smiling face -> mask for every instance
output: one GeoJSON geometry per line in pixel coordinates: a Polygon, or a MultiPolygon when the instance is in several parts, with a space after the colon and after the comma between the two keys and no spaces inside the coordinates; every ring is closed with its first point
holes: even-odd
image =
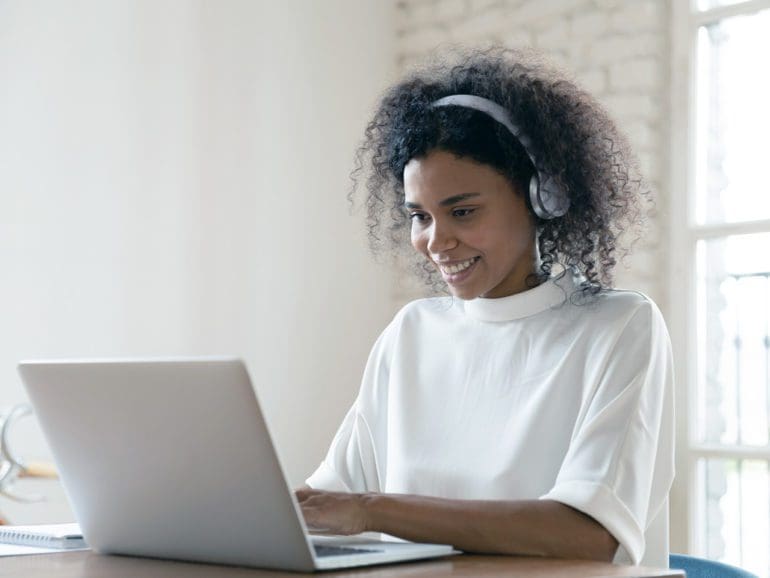
{"type": "Polygon", "coordinates": [[[492,167],[436,149],[424,157],[412,159],[404,168],[405,206],[411,218],[411,241],[414,248],[435,264],[454,296],[467,300],[479,297],[494,298],[508,296],[528,289],[526,278],[536,272],[535,224],[523,197],[507,179],[492,167]]]}

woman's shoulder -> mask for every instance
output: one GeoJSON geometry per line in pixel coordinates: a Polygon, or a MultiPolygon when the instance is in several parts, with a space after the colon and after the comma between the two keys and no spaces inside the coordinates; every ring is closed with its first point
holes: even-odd
{"type": "Polygon", "coordinates": [[[447,324],[454,324],[453,320],[448,319],[447,314],[454,317],[456,308],[455,300],[450,297],[433,297],[413,300],[405,304],[397,311],[392,319],[380,334],[372,350],[371,356],[389,358],[396,349],[407,343],[423,342],[425,336],[434,336],[449,329],[447,324]]]}
{"type": "Polygon", "coordinates": [[[635,308],[649,306],[655,306],[654,300],[641,291],[630,289],[612,288],[603,290],[598,295],[600,301],[606,302],[609,306],[621,308],[635,308]]]}
{"type": "Polygon", "coordinates": [[[456,323],[462,314],[462,307],[458,305],[458,300],[450,296],[441,296],[416,299],[405,304],[397,311],[385,332],[391,335],[403,334],[404,332],[427,331],[431,333],[438,327],[456,323]]]}
{"type": "Polygon", "coordinates": [[[656,326],[666,326],[663,317],[658,307],[652,298],[640,291],[628,289],[608,289],[600,292],[595,298],[594,304],[588,304],[588,310],[595,308],[595,315],[601,323],[612,321],[626,325],[645,326],[649,327],[656,326]]]}
{"type": "Polygon", "coordinates": [[[638,290],[613,288],[600,292],[600,300],[605,301],[605,306],[622,310],[629,310],[646,309],[658,311],[658,307],[652,298],[646,294],[638,290]]]}
{"type": "Polygon", "coordinates": [[[450,316],[461,312],[461,308],[458,308],[458,300],[450,296],[440,296],[436,297],[419,298],[411,301],[402,306],[395,316],[393,321],[398,320],[402,322],[411,322],[417,320],[423,319],[427,316],[450,316]]]}

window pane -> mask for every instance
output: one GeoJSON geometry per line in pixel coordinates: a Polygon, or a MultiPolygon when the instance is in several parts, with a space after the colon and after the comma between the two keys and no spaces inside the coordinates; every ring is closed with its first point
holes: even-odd
{"type": "Polygon", "coordinates": [[[770,131],[770,75],[762,72],[761,55],[770,54],[770,9],[756,14],[731,18],[700,28],[698,38],[696,152],[696,219],[699,224],[770,219],[770,180],[767,175],[767,151],[766,138],[770,131]]]}
{"type": "Polygon", "coordinates": [[[761,460],[701,459],[698,464],[698,494],[704,519],[698,524],[701,552],[706,557],[742,567],[761,576],[767,576],[770,571],[770,557],[767,552],[770,541],[770,502],[768,498],[770,483],[767,461],[761,460]]]}
{"type": "Polygon", "coordinates": [[[733,5],[745,2],[748,0],[698,0],[698,10],[702,10],[701,11],[710,9],[729,5],[733,5]]]}
{"type": "Polygon", "coordinates": [[[700,442],[765,446],[769,444],[770,386],[770,234],[734,236],[698,242],[698,251],[697,351],[698,365],[698,436],[700,442]]]}

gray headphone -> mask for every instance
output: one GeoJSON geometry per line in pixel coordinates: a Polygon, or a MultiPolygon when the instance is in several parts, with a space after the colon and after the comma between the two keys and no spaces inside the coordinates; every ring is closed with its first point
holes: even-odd
{"type": "Polygon", "coordinates": [[[543,219],[551,219],[563,216],[569,208],[570,201],[566,193],[551,176],[540,171],[532,153],[532,140],[525,134],[512,122],[509,112],[500,105],[488,99],[474,95],[458,94],[444,97],[433,102],[431,107],[458,106],[472,109],[485,113],[507,128],[521,144],[535,168],[535,172],[530,179],[529,192],[531,204],[537,216],[543,219]]]}

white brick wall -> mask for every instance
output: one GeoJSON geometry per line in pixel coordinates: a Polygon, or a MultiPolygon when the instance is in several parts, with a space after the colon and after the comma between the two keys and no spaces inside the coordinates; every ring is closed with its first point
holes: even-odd
{"type": "MultiPolygon", "coordinates": [[[[664,184],[668,136],[665,129],[668,125],[669,58],[668,25],[669,0],[400,0],[397,4],[398,20],[398,55],[400,67],[405,68],[442,44],[460,43],[469,45],[495,43],[513,47],[532,46],[549,55],[554,62],[571,70],[578,81],[603,102],[636,148],[645,175],[657,191],[656,209],[646,237],[636,245],[634,254],[627,260],[628,267],[617,265],[617,286],[635,288],[648,293],[666,312],[666,228],[661,221],[667,213],[667,194],[660,189],[664,184]]],[[[397,290],[396,300],[402,301],[412,296],[408,285],[402,284],[397,290]]]]}

